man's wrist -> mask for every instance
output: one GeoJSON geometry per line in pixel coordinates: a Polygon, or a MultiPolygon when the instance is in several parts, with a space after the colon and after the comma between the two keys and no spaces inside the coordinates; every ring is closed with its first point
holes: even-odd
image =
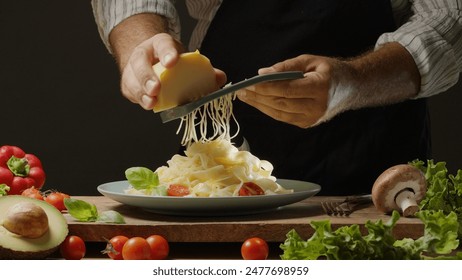
{"type": "Polygon", "coordinates": [[[164,17],[154,14],[148,13],[144,13],[131,16],[121,22],[113,29],[109,35],[109,40],[115,57],[120,69],[124,68],[133,50],[141,43],[159,33],[168,32],[168,25],[167,21],[164,17]]]}

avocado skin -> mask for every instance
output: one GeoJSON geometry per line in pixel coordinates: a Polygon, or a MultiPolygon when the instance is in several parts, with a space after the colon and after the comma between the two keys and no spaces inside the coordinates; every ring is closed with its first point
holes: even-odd
{"type": "Polygon", "coordinates": [[[47,250],[35,252],[31,252],[15,251],[10,249],[4,248],[0,246],[0,260],[38,260],[45,259],[54,253],[59,249],[59,246],[47,250]]]}

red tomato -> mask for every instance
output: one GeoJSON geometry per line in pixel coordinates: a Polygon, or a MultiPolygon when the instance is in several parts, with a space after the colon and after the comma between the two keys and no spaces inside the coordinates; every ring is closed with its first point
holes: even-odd
{"type": "Polygon", "coordinates": [[[119,236],[115,236],[108,241],[106,247],[102,252],[102,253],[107,254],[111,259],[116,260],[123,260],[122,251],[124,244],[128,241],[128,237],[121,235],[117,235],[119,236]]]}
{"type": "Polygon", "coordinates": [[[256,184],[252,182],[245,182],[241,187],[239,190],[239,196],[247,196],[260,195],[264,195],[265,193],[263,189],[259,186],[256,184]]]}
{"type": "Polygon", "coordinates": [[[86,251],[86,246],[84,241],[79,236],[71,235],[66,237],[66,238],[60,246],[60,249],[61,255],[64,259],[71,260],[78,260],[82,259],[85,255],[86,251]]]}
{"type": "Polygon", "coordinates": [[[66,210],[66,208],[64,204],[64,198],[68,198],[71,197],[67,194],[60,192],[53,191],[45,196],[44,200],[55,207],[60,211],[62,211],[66,210]]]}
{"type": "Polygon", "coordinates": [[[122,251],[122,256],[124,260],[146,260],[150,259],[151,252],[151,248],[148,242],[144,238],[140,237],[133,237],[129,239],[128,239],[123,246],[122,251]]]}
{"type": "Polygon", "coordinates": [[[33,187],[28,188],[23,191],[22,191],[21,195],[28,197],[34,198],[40,200],[44,200],[43,196],[39,189],[36,189],[33,185],[33,187]]]}
{"type": "Polygon", "coordinates": [[[170,196],[185,196],[190,194],[189,189],[187,186],[185,186],[178,184],[172,184],[168,187],[167,191],[167,195],[170,196]]]}
{"type": "Polygon", "coordinates": [[[253,237],[248,239],[242,244],[241,249],[241,254],[244,260],[264,260],[268,257],[269,251],[269,247],[266,241],[258,237],[253,237]]]}
{"type": "Polygon", "coordinates": [[[149,243],[151,250],[151,255],[150,259],[155,260],[159,260],[166,259],[169,253],[169,246],[168,242],[163,236],[159,235],[152,235],[145,239],[149,243]]]}

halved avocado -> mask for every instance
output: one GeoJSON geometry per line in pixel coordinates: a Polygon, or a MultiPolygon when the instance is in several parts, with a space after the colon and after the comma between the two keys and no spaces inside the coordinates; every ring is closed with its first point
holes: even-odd
{"type": "Polygon", "coordinates": [[[57,250],[68,234],[68,226],[65,217],[53,206],[43,201],[19,195],[8,195],[6,196],[0,197],[0,259],[41,259],[45,258],[53,253],[57,250]],[[37,238],[27,238],[9,231],[3,225],[10,207],[24,202],[33,203],[42,208],[45,212],[48,218],[48,230],[41,236],[37,238]]]}

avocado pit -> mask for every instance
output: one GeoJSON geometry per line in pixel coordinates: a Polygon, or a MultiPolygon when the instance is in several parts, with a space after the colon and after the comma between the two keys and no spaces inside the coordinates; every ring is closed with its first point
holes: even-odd
{"type": "Polygon", "coordinates": [[[47,232],[49,228],[48,217],[45,211],[39,206],[33,203],[29,202],[22,202],[15,204],[9,208],[5,219],[3,223],[4,228],[11,232],[27,238],[39,238],[47,232]]]}

